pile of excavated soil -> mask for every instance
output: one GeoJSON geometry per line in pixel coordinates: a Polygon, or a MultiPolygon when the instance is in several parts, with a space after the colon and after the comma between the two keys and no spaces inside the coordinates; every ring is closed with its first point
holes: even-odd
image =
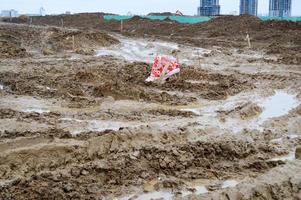
{"type": "Polygon", "coordinates": [[[97,47],[100,47],[109,46],[113,44],[117,44],[118,40],[112,37],[105,33],[88,31],[89,32],[83,31],[64,31],[57,29],[52,29],[47,42],[51,46],[52,50],[56,51],[60,51],[61,49],[68,50],[73,50],[73,49],[80,53],[82,52],[90,54],[92,54],[97,47]]]}
{"type": "Polygon", "coordinates": [[[258,18],[257,18],[253,16],[243,15],[239,17],[235,16],[230,16],[220,17],[214,18],[208,22],[203,23],[201,24],[197,24],[196,26],[201,29],[205,29],[206,30],[211,31],[211,36],[214,37],[226,35],[231,35],[236,34],[234,35],[240,34],[244,34],[247,32],[252,31],[256,31],[260,29],[262,21],[258,18]]]}
{"type": "Polygon", "coordinates": [[[97,31],[90,31],[72,30],[56,28],[38,27],[33,27],[18,25],[3,25],[3,23],[0,27],[0,42],[3,44],[1,50],[2,51],[1,55],[12,56],[24,56],[25,52],[25,49],[31,51],[37,51],[44,54],[53,54],[67,50],[73,50],[73,46],[76,52],[80,54],[93,54],[97,47],[102,47],[107,46],[118,43],[118,40],[112,37],[105,33],[97,31]],[[72,42],[74,37],[74,43],[72,42]]]}
{"type": "Polygon", "coordinates": [[[0,47],[1,45],[0,52],[0,58],[10,58],[23,57],[27,56],[26,49],[25,49],[21,46],[21,42],[16,38],[12,36],[8,35],[4,35],[0,33],[0,47]]]}
{"type": "MultiPolygon", "coordinates": [[[[280,62],[291,64],[300,64],[300,59],[301,41],[300,37],[301,33],[301,22],[277,21],[263,21],[255,17],[246,15],[240,16],[223,16],[212,19],[208,22],[196,24],[182,24],[169,20],[165,21],[144,19],[139,17],[135,17],[128,20],[124,20],[124,34],[135,36],[147,36],[163,37],[181,43],[204,47],[216,46],[244,48],[247,47],[246,34],[248,32],[251,38],[252,48],[259,49],[264,49],[269,53],[282,55],[280,62]],[[288,60],[286,59],[287,55],[294,55],[288,60]]],[[[94,13],[92,14],[81,14],[66,16],[57,16],[33,17],[33,24],[42,25],[48,25],[61,26],[61,19],[63,19],[65,27],[73,27],[85,29],[93,29],[120,32],[120,22],[115,20],[105,21],[101,13],[94,13]]],[[[15,18],[12,22],[19,23],[25,23],[21,18],[15,18]]]]}

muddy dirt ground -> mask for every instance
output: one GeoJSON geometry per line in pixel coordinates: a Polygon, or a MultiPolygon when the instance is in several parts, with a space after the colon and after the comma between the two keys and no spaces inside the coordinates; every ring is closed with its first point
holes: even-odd
{"type": "MultiPolygon", "coordinates": [[[[278,199],[301,199],[301,102],[301,64],[297,53],[300,49],[300,24],[284,22],[263,22],[244,16],[231,19],[239,21],[243,28],[253,26],[258,28],[252,31],[258,36],[250,50],[243,38],[233,39],[235,34],[210,37],[206,34],[178,33],[175,38],[167,36],[173,33],[168,29],[160,35],[156,34],[150,26],[142,28],[147,34],[127,30],[122,34],[112,28],[113,22],[103,22],[87,30],[79,29],[65,21],[65,27],[54,27],[60,24],[50,24],[56,17],[35,18],[32,25],[28,27],[26,19],[14,19],[14,23],[0,23],[0,145],[0,199],[116,199],[120,200],[157,199],[278,199]],[[144,82],[150,73],[152,57],[157,54],[168,54],[176,50],[182,66],[180,75],[172,78],[163,85],[144,82]],[[279,35],[285,25],[291,33],[288,39],[280,35],[279,40],[264,35],[277,29],[279,35]],[[277,41],[282,51],[270,51],[269,41],[277,41]],[[260,44],[259,34],[269,39],[260,44]],[[207,39],[212,43],[202,43],[207,39]],[[102,27],[100,32],[97,26],[102,27]]],[[[192,26],[211,27],[207,30],[228,29],[220,26],[229,18],[218,19],[201,25],[172,25],[182,31],[192,26]]],[[[70,16],[84,20],[80,24],[84,24],[88,14],[70,16]]],[[[147,22],[154,25],[174,22],[147,22]]],[[[132,22],[145,20],[134,18],[132,22]]]]}

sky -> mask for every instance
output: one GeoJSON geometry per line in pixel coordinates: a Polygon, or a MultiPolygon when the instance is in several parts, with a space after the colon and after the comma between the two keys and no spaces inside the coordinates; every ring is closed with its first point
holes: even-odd
{"type": "MultiPolygon", "coordinates": [[[[40,6],[44,8],[48,14],[59,14],[70,10],[72,13],[85,12],[102,12],[120,14],[126,15],[129,11],[133,14],[141,14],[139,15],[147,14],[151,12],[163,12],[165,11],[174,12],[178,9],[187,15],[195,15],[197,12],[197,8],[199,5],[199,0],[0,0],[0,10],[14,9],[19,11],[19,13],[39,13],[40,6]]],[[[228,14],[239,13],[239,0],[220,0],[221,10],[221,14],[228,14]]],[[[268,14],[268,8],[269,0],[258,0],[259,3],[258,8],[258,15],[264,15],[268,14]]],[[[297,16],[301,16],[301,0],[292,0],[293,4],[292,15],[297,16]]]]}

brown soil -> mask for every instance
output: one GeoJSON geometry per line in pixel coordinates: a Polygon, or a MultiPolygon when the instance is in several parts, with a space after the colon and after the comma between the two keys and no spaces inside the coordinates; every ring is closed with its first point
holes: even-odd
{"type": "Polygon", "coordinates": [[[0,58],[8,58],[21,57],[25,57],[27,54],[25,49],[21,47],[21,43],[19,42],[17,38],[15,38],[10,35],[6,35],[2,33],[0,33],[0,47],[1,45],[0,54],[0,58]]]}
{"type": "MultiPolygon", "coordinates": [[[[200,58],[200,65],[190,66],[182,65],[180,76],[173,77],[164,84],[146,83],[151,67],[150,63],[125,61],[109,56],[96,57],[89,52],[100,46],[116,45],[119,41],[104,32],[97,32],[94,28],[110,31],[117,31],[121,23],[114,21],[104,22],[99,13],[64,16],[33,17],[33,24],[59,25],[57,21],[63,18],[65,26],[83,28],[79,30],[9,24],[0,24],[0,35],[17,48],[24,48],[23,55],[5,50],[0,59],[0,199],[18,200],[25,199],[113,199],[146,192],[169,191],[178,199],[297,199],[300,192],[300,161],[274,158],[290,155],[300,144],[300,105],[283,116],[269,119],[262,126],[263,130],[246,128],[238,133],[223,127],[222,121],[236,121],[232,128],[240,128],[240,124],[246,124],[251,120],[255,120],[263,110],[256,102],[267,98],[277,90],[284,90],[300,99],[301,76],[298,59],[283,58],[284,53],[295,52],[300,48],[299,40],[300,24],[287,22],[263,22],[250,16],[230,17],[220,17],[204,24],[186,25],[165,21],[154,21],[137,18],[125,22],[125,35],[150,37],[176,41],[197,46],[210,47],[211,52],[200,58]],[[261,48],[268,50],[271,41],[279,41],[280,53],[264,54],[261,48]],[[198,182],[206,180],[207,194],[200,195],[193,193],[198,182]],[[246,30],[252,36],[255,48],[245,49],[244,39],[246,30]],[[241,181],[235,188],[222,188],[223,181],[232,179],[241,181]],[[291,32],[287,39],[279,33],[291,32]],[[189,196],[181,196],[185,191],[192,191],[189,196]],[[75,53],[71,40],[73,35],[75,39],[75,53]],[[273,34],[265,38],[263,33],[273,34]]],[[[25,18],[17,18],[14,23],[27,23],[25,18]]],[[[300,149],[296,149],[296,159],[300,157],[300,149]]]]}
{"type": "Polygon", "coordinates": [[[24,95],[38,95],[42,97],[48,97],[66,98],[75,101],[85,102],[89,105],[98,104],[96,98],[102,98],[111,96],[115,99],[124,99],[143,100],[149,102],[160,102],[168,104],[186,104],[197,100],[192,96],[185,96],[169,93],[169,91],[190,92],[194,92],[203,98],[215,100],[220,99],[225,99],[230,95],[234,95],[242,91],[252,87],[252,84],[240,80],[233,76],[217,74],[210,74],[205,71],[187,67],[182,70],[180,79],[172,79],[164,85],[150,84],[144,82],[145,78],[149,75],[150,65],[145,63],[136,63],[128,64],[112,59],[105,60],[104,59],[92,59],[71,62],[70,67],[63,64],[57,64],[55,68],[45,62],[43,68],[39,68],[39,63],[23,63],[24,68],[29,65],[36,71],[33,73],[18,73],[10,72],[0,73],[0,78],[3,84],[10,88],[13,94],[24,95]],[[193,83],[185,82],[188,78],[194,80],[217,81],[219,84],[212,85],[208,83],[193,83]],[[156,89],[163,90],[160,92],[155,92],[156,89]],[[85,63],[85,70],[81,67],[85,63]],[[45,87],[56,88],[50,90],[45,87]]]}
{"type": "Polygon", "coordinates": [[[0,41],[3,46],[1,49],[1,57],[23,57],[26,55],[26,51],[37,51],[44,54],[48,55],[55,54],[55,52],[60,52],[68,50],[73,50],[81,54],[93,54],[95,49],[98,47],[108,46],[113,44],[117,44],[119,41],[105,33],[93,31],[87,32],[76,30],[71,30],[55,28],[30,28],[27,26],[0,26],[0,41]],[[73,36],[74,38],[74,50],[73,47],[73,36]]]}
{"type": "MultiPolygon", "coordinates": [[[[232,47],[243,48],[247,47],[246,36],[246,32],[250,35],[253,48],[258,49],[263,49],[272,54],[282,54],[284,59],[279,59],[280,62],[288,63],[285,59],[287,54],[293,55],[298,54],[292,59],[296,61],[291,64],[300,64],[300,55],[299,55],[301,43],[300,35],[301,33],[301,22],[275,21],[262,21],[256,17],[245,15],[239,16],[224,16],[215,18],[206,23],[192,24],[182,24],[171,21],[166,21],[143,19],[139,17],[124,21],[124,34],[132,36],[144,36],[146,35],[159,38],[163,38],[182,43],[203,47],[209,47],[216,45],[226,47],[232,47]]],[[[82,14],[66,16],[57,16],[33,17],[33,24],[42,25],[61,26],[61,19],[63,19],[65,27],[74,27],[84,29],[104,30],[118,32],[120,31],[120,22],[114,20],[108,21],[103,20],[102,13],[93,13],[91,14],[82,14]]],[[[19,23],[27,23],[21,18],[15,18],[12,22],[19,23]]]]}

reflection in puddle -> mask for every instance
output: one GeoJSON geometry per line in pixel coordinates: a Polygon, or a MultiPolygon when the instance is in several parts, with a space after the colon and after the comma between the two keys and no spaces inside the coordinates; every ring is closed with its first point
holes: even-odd
{"type": "Polygon", "coordinates": [[[292,135],[288,135],[287,138],[290,139],[294,139],[299,138],[299,135],[293,134],[292,135]]]}
{"type": "Polygon", "coordinates": [[[179,109],[182,111],[191,112],[197,115],[201,115],[201,112],[197,109],[179,109]]]}
{"type": "MultiPolygon", "coordinates": [[[[235,115],[236,113],[232,116],[226,116],[223,121],[219,118],[218,111],[234,111],[237,106],[250,101],[250,94],[241,94],[234,96],[230,97],[226,100],[219,101],[215,102],[210,102],[205,106],[194,106],[189,108],[181,109],[183,111],[188,111],[192,112],[198,116],[198,120],[202,125],[203,128],[211,127],[216,128],[227,131],[238,133],[246,129],[255,129],[261,131],[264,129],[263,123],[272,118],[279,117],[288,114],[292,109],[296,108],[299,104],[299,102],[295,95],[289,94],[283,91],[277,90],[273,96],[260,100],[262,98],[258,96],[259,100],[255,100],[253,103],[257,105],[263,109],[263,112],[257,117],[247,120],[243,120],[235,115]]],[[[277,143],[281,142],[282,138],[279,138],[271,142],[277,143]]],[[[294,137],[292,135],[292,140],[294,137]]]]}
{"type": "Polygon", "coordinates": [[[272,96],[265,100],[262,104],[262,106],[264,109],[263,111],[259,117],[260,118],[260,122],[263,122],[270,118],[279,117],[288,114],[290,110],[291,110],[295,108],[299,105],[298,100],[297,100],[295,95],[292,95],[287,93],[283,91],[276,91],[275,95],[272,96]]]}
{"type": "Polygon", "coordinates": [[[46,109],[42,108],[25,108],[27,109],[23,109],[22,111],[27,113],[31,113],[32,112],[41,114],[44,113],[49,113],[50,111],[46,109]]]}
{"type": "Polygon", "coordinates": [[[198,186],[194,188],[196,189],[195,195],[196,194],[204,194],[209,192],[205,186],[198,186]]]}
{"type": "Polygon", "coordinates": [[[234,180],[226,180],[228,181],[224,181],[221,187],[224,188],[230,188],[235,187],[240,183],[238,181],[234,180]]]}
{"type": "MultiPolygon", "coordinates": [[[[127,197],[118,198],[118,200],[147,200],[156,199],[169,200],[178,197],[176,194],[170,191],[154,191],[156,192],[145,193],[126,196],[127,197]]],[[[216,183],[216,181],[210,180],[202,180],[202,181],[204,185],[196,185],[190,188],[195,191],[191,191],[188,190],[180,191],[181,193],[180,197],[187,197],[187,196],[192,194],[199,195],[209,193],[209,191],[206,187],[205,185],[209,185],[213,183],[216,183]]],[[[240,182],[236,180],[226,180],[221,183],[219,189],[223,189],[236,187],[240,182]]]]}
{"type": "MultiPolygon", "coordinates": [[[[126,38],[121,36],[116,36],[120,42],[120,44],[110,47],[102,48],[97,51],[97,56],[113,56],[118,58],[122,58],[129,61],[133,61],[152,62],[155,55],[168,55],[174,50],[179,50],[180,46],[175,43],[159,41],[150,41],[142,39],[134,39],[136,40],[126,38]]],[[[209,51],[204,49],[198,48],[194,48],[182,46],[180,51],[178,55],[179,59],[184,63],[188,64],[200,59],[198,58],[204,53],[209,51]]]]}
{"type": "Polygon", "coordinates": [[[120,198],[118,199],[121,200],[150,200],[157,199],[168,200],[172,200],[174,195],[170,192],[155,191],[157,192],[144,193],[140,195],[134,195],[126,197],[120,198]]]}
{"type": "Polygon", "coordinates": [[[197,194],[195,195],[205,194],[209,192],[205,186],[197,186],[192,189],[195,189],[195,191],[193,192],[185,190],[186,191],[180,192],[182,193],[182,197],[185,197],[191,194],[197,194]]]}
{"type": "Polygon", "coordinates": [[[82,120],[71,118],[61,118],[61,124],[62,128],[66,129],[71,132],[72,135],[76,135],[84,132],[93,131],[100,132],[108,130],[118,131],[120,128],[133,127],[139,126],[139,124],[137,124],[129,122],[121,122],[105,120],[82,120]]]}
{"type": "Polygon", "coordinates": [[[121,122],[107,121],[93,120],[88,122],[88,129],[92,130],[93,131],[97,131],[112,130],[116,131],[120,129],[121,127],[126,126],[126,124],[121,122]]]}

